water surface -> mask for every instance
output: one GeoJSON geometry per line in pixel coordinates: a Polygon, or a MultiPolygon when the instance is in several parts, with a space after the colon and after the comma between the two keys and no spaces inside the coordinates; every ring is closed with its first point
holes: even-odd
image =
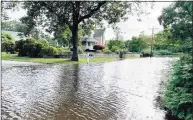
{"type": "Polygon", "coordinates": [[[106,63],[96,63],[88,65],[31,65],[27,66],[11,65],[13,66],[5,65],[2,66],[2,105],[1,112],[3,120],[165,120],[165,112],[156,107],[155,103],[155,99],[158,95],[159,91],[159,83],[163,80],[167,79],[171,70],[171,63],[173,58],[166,57],[164,58],[148,58],[132,59],[117,61],[106,63]]]}

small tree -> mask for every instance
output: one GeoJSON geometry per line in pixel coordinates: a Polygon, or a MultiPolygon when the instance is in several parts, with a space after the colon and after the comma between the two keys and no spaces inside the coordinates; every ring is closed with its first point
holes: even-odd
{"type": "Polygon", "coordinates": [[[135,40],[130,41],[128,47],[129,47],[129,51],[132,52],[140,52],[144,50],[146,47],[147,49],[147,43],[142,40],[138,40],[134,39],[135,40]]]}

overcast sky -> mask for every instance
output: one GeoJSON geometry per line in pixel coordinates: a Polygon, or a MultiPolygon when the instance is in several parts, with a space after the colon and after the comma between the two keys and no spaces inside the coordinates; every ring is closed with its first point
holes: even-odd
{"type": "MultiPolygon", "coordinates": [[[[155,31],[155,33],[163,29],[163,28],[159,23],[157,19],[161,13],[161,12],[163,8],[168,6],[172,2],[156,2],[155,1],[154,6],[152,10],[149,6],[143,6],[143,8],[147,10],[150,14],[149,15],[145,15],[141,16],[141,20],[143,20],[139,22],[137,19],[139,17],[135,16],[129,16],[129,18],[127,21],[123,22],[117,23],[117,26],[120,27],[124,41],[125,40],[131,39],[132,36],[138,36],[142,30],[143,32],[144,30],[145,34],[151,35],[151,28],[153,27],[157,28],[155,31]]],[[[19,11],[12,11],[8,13],[12,20],[17,20],[27,14],[25,10],[21,10],[19,11]]],[[[106,28],[105,39],[107,40],[111,39],[115,37],[114,34],[113,29],[110,27],[106,26],[106,28]]]]}

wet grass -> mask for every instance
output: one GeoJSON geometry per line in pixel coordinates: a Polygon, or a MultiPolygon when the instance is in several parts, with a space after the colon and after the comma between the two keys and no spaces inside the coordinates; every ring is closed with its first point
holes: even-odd
{"type": "MultiPolygon", "coordinates": [[[[2,59],[3,60],[9,60],[16,61],[31,62],[39,63],[48,64],[86,64],[87,62],[86,63],[86,58],[80,58],[78,62],[69,60],[70,59],[62,58],[36,58],[22,57],[18,57],[17,54],[8,54],[4,52],[1,53],[2,59]]],[[[118,58],[112,57],[113,58],[107,57],[109,58],[92,58],[90,59],[90,63],[99,62],[107,62],[119,60],[118,58]]],[[[130,56],[132,57],[126,57],[126,59],[131,58],[129,59],[133,58],[137,58],[134,56],[130,56]]]]}

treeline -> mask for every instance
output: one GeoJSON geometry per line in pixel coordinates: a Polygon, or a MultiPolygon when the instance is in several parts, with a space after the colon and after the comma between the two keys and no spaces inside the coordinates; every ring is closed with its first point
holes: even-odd
{"type": "Polygon", "coordinates": [[[139,53],[145,55],[150,56],[151,52],[151,46],[152,48],[152,56],[163,55],[173,55],[181,53],[188,50],[191,49],[190,43],[188,42],[191,42],[190,39],[185,42],[180,41],[175,38],[172,38],[172,36],[171,29],[167,28],[155,34],[153,40],[151,35],[146,35],[143,33],[142,33],[138,36],[133,36],[131,40],[124,41],[122,40],[111,40],[107,41],[105,50],[108,50],[112,52],[116,52],[123,51],[128,52],[139,53]],[[185,50],[186,48],[187,50],[185,50]],[[187,46],[188,45],[190,46],[187,46]]]}

